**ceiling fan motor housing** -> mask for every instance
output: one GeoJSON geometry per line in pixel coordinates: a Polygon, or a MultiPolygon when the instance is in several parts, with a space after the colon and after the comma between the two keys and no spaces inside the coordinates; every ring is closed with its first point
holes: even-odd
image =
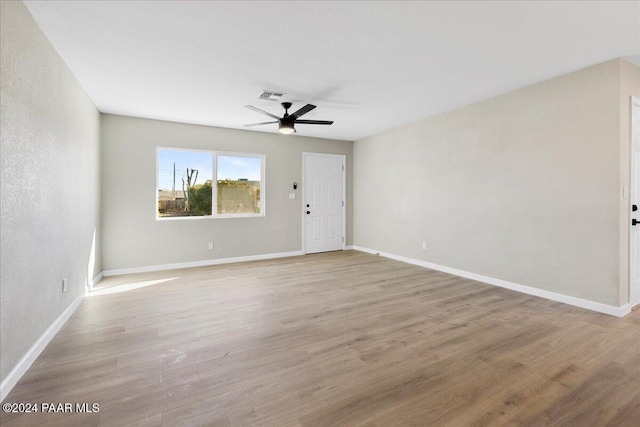
{"type": "Polygon", "coordinates": [[[284,117],[280,119],[279,120],[279,131],[282,133],[288,134],[296,132],[294,125],[296,117],[295,116],[291,116],[286,113],[285,113],[284,117]]]}

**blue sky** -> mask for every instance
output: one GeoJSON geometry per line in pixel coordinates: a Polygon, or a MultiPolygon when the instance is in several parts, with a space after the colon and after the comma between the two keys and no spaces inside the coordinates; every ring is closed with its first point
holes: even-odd
{"type": "Polygon", "coordinates": [[[261,159],[252,157],[242,157],[224,156],[218,155],[218,179],[224,179],[237,180],[244,177],[250,181],[260,181],[260,165],[261,159]]]}
{"type": "MultiPolygon", "coordinates": [[[[195,184],[201,184],[208,180],[213,180],[212,165],[213,154],[205,151],[194,151],[180,150],[160,149],[158,152],[158,185],[159,189],[171,189],[173,177],[173,164],[175,161],[176,169],[176,189],[182,189],[182,178],[184,177],[186,182],[186,169],[198,169],[198,178],[195,184]]],[[[260,158],[227,156],[218,155],[218,178],[234,180],[245,178],[251,181],[260,181],[260,158]]]]}

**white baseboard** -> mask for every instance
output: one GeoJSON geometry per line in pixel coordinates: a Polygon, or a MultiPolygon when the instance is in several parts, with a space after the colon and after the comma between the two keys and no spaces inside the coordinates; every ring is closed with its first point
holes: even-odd
{"type": "Polygon", "coordinates": [[[35,342],[2,382],[0,385],[0,402],[3,401],[16,384],[29,368],[57,333],[76,310],[84,299],[85,293],[75,299],[67,308],[47,329],[35,342]]]}
{"type": "Polygon", "coordinates": [[[102,280],[103,276],[103,272],[101,272],[93,278],[87,285],[88,286],[87,289],[88,292],[92,291],[97,284],[102,280]]]}
{"type": "Polygon", "coordinates": [[[187,268],[207,266],[240,262],[262,260],[296,256],[303,255],[303,251],[293,251],[291,252],[277,253],[257,255],[237,257],[188,262],[167,264],[151,266],[128,268],[122,269],[108,270],[102,271],[102,276],[106,277],[127,274],[140,273],[187,268]]]}
{"type": "Polygon", "coordinates": [[[631,308],[629,304],[621,306],[614,306],[583,299],[540,289],[507,281],[486,276],[428,262],[366,248],[354,245],[352,249],[381,256],[392,259],[427,268],[474,280],[512,290],[531,295],[583,308],[602,313],[619,317],[623,317],[631,312],[631,308]]]}
{"type": "Polygon", "coordinates": [[[354,248],[354,246],[352,245],[347,245],[346,247],[345,245],[345,250],[353,250],[354,248]]]}

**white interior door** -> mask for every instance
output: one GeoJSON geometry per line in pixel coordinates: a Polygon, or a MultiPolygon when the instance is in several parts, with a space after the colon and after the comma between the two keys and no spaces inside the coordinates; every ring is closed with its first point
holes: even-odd
{"type": "Polygon", "coordinates": [[[631,177],[630,190],[631,218],[632,224],[630,227],[630,301],[632,307],[640,303],[640,100],[636,98],[632,98],[631,150],[631,177]]]}
{"type": "Polygon", "coordinates": [[[313,253],[340,250],[344,248],[345,206],[345,156],[309,153],[303,153],[304,173],[304,194],[303,207],[304,243],[305,253],[313,253]]]}

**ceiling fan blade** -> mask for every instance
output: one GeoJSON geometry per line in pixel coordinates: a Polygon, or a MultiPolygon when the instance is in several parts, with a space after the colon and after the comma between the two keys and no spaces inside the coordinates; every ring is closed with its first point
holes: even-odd
{"type": "Polygon", "coordinates": [[[316,108],[316,106],[311,104],[308,104],[306,105],[290,115],[293,116],[297,118],[302,116],[303,115],[316,108]]]}
{"type": "Polygon", "coordinates": [[[271,121],[269,122],[265,122],[249,124],[243,125],[246,127],[253,127],[262,125],[278,123],[278,121],[271,121]]]}
{"type": "Polygon", "coordinates": [[[279,120],[280,118],[280,117],[260,109],[256,107],[250,105],[246,105],[245,107],[260,113],[271,117],[279,120]]]}
{"type": "Polygon", "coordinates": [[[333,124],[333,121],[319,120],[295,120],[295,124],[314,124],[325,125],[329,125],[333,124]]]}

